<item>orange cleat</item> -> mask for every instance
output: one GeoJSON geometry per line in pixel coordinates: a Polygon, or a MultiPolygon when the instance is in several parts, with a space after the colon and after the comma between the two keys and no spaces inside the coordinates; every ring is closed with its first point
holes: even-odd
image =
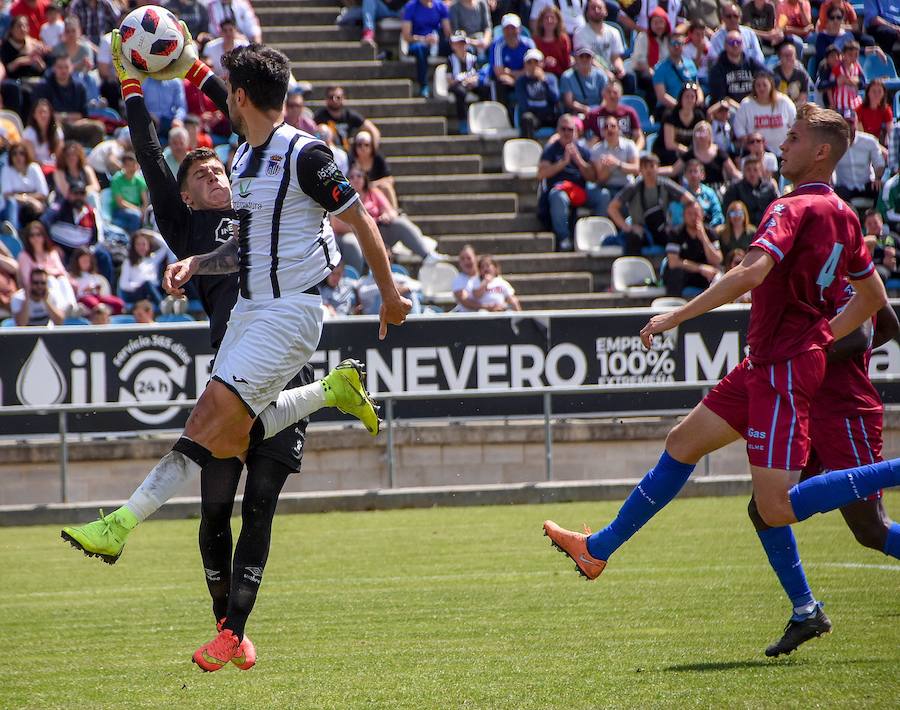
{"type": "Polygon", "coordinates": [[[562,528],[552,521],[546,520],[543,524],[544,535],[549,537],[554,547],[568,556],[575,562],[577,571],[588,580],[596,579],[603,571],[608,562],[593,557],[588,551],[586,544],[587,535],[567,530],[562,528]]]}
{"type": "MultiPolygon", "coordinates": [[[[255,646],[245,633],[236,654],[231,660],[240,670],[248,670],[256,664],[256,651],[255,646]]],[[[221,632],[226,619],[222,618],[216,625],[216,629],[221,632]]]]}
{"type": "Polygon", "coordinates": [[[240,653],[240,642],[230,629],[224,629],[211,641],[203,645],[194,652],[192,659],[203,671],[212,672],[220,669],[240,653]]]}

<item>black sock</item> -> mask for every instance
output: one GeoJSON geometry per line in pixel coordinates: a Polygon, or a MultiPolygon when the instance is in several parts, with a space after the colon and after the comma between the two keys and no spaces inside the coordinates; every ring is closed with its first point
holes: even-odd
{"type": "Polygon", "coordinates": [[[254,605],[269,552],[272,522],[280,493],[291,470],[288,466],[262,456],[251,456],[247,461],[248,473],[242,508],[242,528],[235,550],[232,571],[232,577],[225,628],[230,629],[238,638],[243,639],[245,625],[254,605]]]}
{"type": "Polygon", "coordinates": [[[244,464],[238,458],[220,459],[212,458],[201,471],[201,520],[199,530],[199,545],[214,614],[217,622],[226,616],[231,583],[231,568],[232,546],[231,519],[235,495],[244,464]]]}

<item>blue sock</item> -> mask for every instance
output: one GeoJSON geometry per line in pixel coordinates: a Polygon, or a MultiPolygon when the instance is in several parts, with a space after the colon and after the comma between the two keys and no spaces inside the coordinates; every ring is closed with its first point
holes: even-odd
{"type": "Polygon", "coordinates": [[[896,459],[839,471],[834,471],[811,478],[792,487],[789,492],[789,498],[798,521],[804,520],[816,513],[824,513],[868,497],[881,489],[900,485],[900,459],[896,459]]]}
{"type": "Polygon", "coordinates": [[[895,522],[890,525],[883,550],[884,554],[895,558],[900,559],[900,524],[895,522]]]}
{"type": "Polygon", "coordinates": [[[604,561],[676,496],[693,472],[695,465],[681,463],[664,451],[655,467],[649,471],[628,497],[614,520],[605,528],[589,536],[586,544],[591,556],[604,561]]]}
{"type": "Polygon", "coordinates": [[[800,560],[795,537],[790,526],[784,526],[758,531],[757,533],[771,565],[793,606],[795,615],[804,616],[815,610],[815,599],[810,589],[800,560]]]}

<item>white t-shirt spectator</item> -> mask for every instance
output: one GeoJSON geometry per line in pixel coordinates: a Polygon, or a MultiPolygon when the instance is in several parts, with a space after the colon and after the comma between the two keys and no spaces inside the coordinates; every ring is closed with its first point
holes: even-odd
{"type": "Polygon", "coordinates": [[[119,280],[119,288],[128,291],[136,291],[145,283],[159,284],[159,272],[161,263],[167,258],[167,252],[164,248],[158,250],[143,258],[136,264],[132,264],[128,258],[122,262],[119,280]]]}
{"type": "Polygon", "coordinates": [[[76,298],[80,298],[85,295],[94,294],[107,296],[111,294],[110,286],[106,278],[96,273],[84,272],[79,276],[70,278],[76,298]]]}
{"type": "MultiPolygon", "coordinates": [[[[221,58],[225,52],[224,47],[224,39],[220,37],[209,41],[204,48],[203,53],[204,58],[208,59],[209,63],[215,74],[220,77],[224,77],[224,71],[221,64],[221,58]]],[[[234,43],[235,48],[246,46],[250,43],[245,40],[241,39],[236,39],[234,43]]]]}
{"type": "MultiPolygon", "coordinates": [[[[500,276],[495,276],[489,283],[487,289],[479,299],[479,305],[483,308],[488,308],[492,306],[503,305],[507,304],[509,297],[515,295],[515,290],[507,281],[500,276]]],[[[474,285],[475,289],[481,285],[480,281],[474,285]]]]}
{"type": "Polygon", "coordinates": [[[563,17],[566,32],[570,35],[574,35],[585,23],[584,10],[588,0],[558,0],[558,4],[552,0],[535,0],[532,6],[529,19],[535,22],[545,7],[556,5],[560,10],[563,17]]]}
{"type": "Polygon", "coordinates": [[[607,64],[611,64],[614,57],[621,57],[624,53],[624,46],[620,32],[604,22],[600,35],[596,34],[592,27],[586,23],[576,32],[573,41],[573,48],[577,50],[583,47],[589,47],[597,57],[602,58],[607,64]]]}
{"type": "Polygon", "coordinates": [[[121,142],[115,138],[111,138],[101,142],[92,148],[87,156],[87,162],[94,171],[99,174],[113,174],[121,168],[121,159],[125,149],[121,142]]]}
{"type": "Polygon", "coordinates": [[[761,134],[765,140],[767,149],[778,157],[781,153],[780,147],[787,135],[788,130],[793,123],[797,112],[795,104],[785,95],[777,93],[775,106],[760,105],[751,95],[743,99],[736,113],[734,120],[734,134],[736,138],[741,138],[751,133],[757,132],[761,134]]]}
{"type": "MultiPolygon", "coordinates": [[[[50,315],[43,301],[34,301],[29,298],[30,309],[28,326],[44,326],[48,324],[50,320],[50,315]]],[[[10,305],[10,310],[14,317],[21,311],[26,300],[25,289],[19,289],[12,297],[10,305]]],[[[48,299],[54,307],[60,310],[65,310],[65,304],[60,302],[51,289],[48,293],[48,299]]]]}
{"type": "Polygon", "coordinates": [[[61,19],[53,23],[46,22],[41,26],[39,34],[41,41],[48,47],[52,48],[57,46],[62,40],[64,28],[64,21],[61,19]]]}
{"type": "Polygon", "coordinates": [[[42,170],[38,163],[34,162],[29,164],[24,175],[14,168],[8,165],[3,167],[0,182],[0,192],[5,195],[9,193],[39,193],[45,196],[49,194],[47,183],[42,170]]]}
{"type": "MultiPolygon", "coordinates": [[[[477,274],[471,276],[463,272],[459,272],[451,283],[451,292],[455,294],[464,290],[470,297],[472,292],[477,286],[480,280],[477,274]]],[[[458,303],[453,310],[457,312],[473,312],[472,309],[465,307],[462,303],[458,303]]]]}
{"type": "MultiPolygon", "coordinates": [[[[620,137],[618,146],[614,147],[609,146],[606,141],[600,141],[592,148],[591,159],[593,163],[604,155],[609,154],[626,163],[638,162],[639,152],[635,143],[628,138],[620,137]]],[[[611,172],[603,186],[613,188],[622,188],[634,178],[619,167],[615,167],[611,172]]]]}
{"type": "MultiPolygon", "coordinates": [[[[27,126],[22,133],[22,139],[27,142],[32,146],[36,160],[40,163],[46,165],[55,165],[55,156],[50,149],[48,142],[41,142],[35,129],[31,126],[27,126]]],[[[64,138],[61,128],[57,127],[57,133],[58,145],[63,144],[64,138]]]]}

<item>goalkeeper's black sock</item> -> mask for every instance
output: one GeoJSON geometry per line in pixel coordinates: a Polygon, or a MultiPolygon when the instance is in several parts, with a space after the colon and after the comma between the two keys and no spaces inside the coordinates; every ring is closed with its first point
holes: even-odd
{"type": "Polygon", "coordinates": [[[255,603],[269,551],[272,523],[279,495],[292,468],[265,457],[251,455],[247,463],[248,473],[242,508],[242,528],[235,550],[232,568],[232,579],[224,628],[230,629],[238,638],[243,639],[245,625],[255,603]]]}
{"type": "Polygon", "coordinates": [[[199,545],[209,592],[212,599],[213,612],[217,622],[226,616],[231,585],[231,569],[232,547],[231,519],[235,495],[244,464],[237,458],[224,459],[212,459],[201,471],[201,519],[199,531],[199,545]]]}

